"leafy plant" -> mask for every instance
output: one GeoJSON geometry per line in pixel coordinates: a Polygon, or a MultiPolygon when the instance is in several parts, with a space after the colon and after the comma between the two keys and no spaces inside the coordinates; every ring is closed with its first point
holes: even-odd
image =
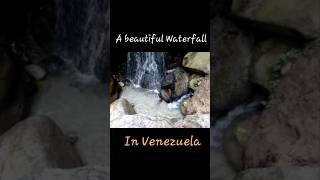
{"type": "Polygon", "coordinates": [[[271,72],[271,77],[270,81],[272,88],[272,93],[277,86],[279,82],[279,79],[283,76],[281,72],[281,69],[293,59],[293,57],[296,57],[302,53],[302,50],[300,49],[293,48],[291,49],[285,53],[284,53],[281,55],[280,55],[278,63],[272,67],[271,72]]]}

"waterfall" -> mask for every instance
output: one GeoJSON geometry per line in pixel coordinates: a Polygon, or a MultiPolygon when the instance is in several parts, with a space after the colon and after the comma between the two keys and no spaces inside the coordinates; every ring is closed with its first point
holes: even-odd
{"type": "Polygon", "coordinates": [[[127,60],[128,64],[127,69],[127,77],[128,79],[133,85],[138,86],[142,88],[153,90],[160,90],[161,86],[161,80],[164,74],[165,70],[165,53],[161,52],[130,52],[129,51],[127,60]]]}
{"type": "Polygon", "coordinates": [[[109,21],[109,13],[110,9],[109,4],[109,0],[55,0],[57,12],[56,15],[57,20],[55,29],[56,33],[56,48],[55,53],[65,61],[65,64],[82,77],[92,79],[97,79],[103,81],[107,79],[109,52],[109,31],[110,26],[109,21]]]}

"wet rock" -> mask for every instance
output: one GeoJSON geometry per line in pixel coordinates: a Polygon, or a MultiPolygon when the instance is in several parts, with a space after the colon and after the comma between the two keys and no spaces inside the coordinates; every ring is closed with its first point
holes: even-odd
{"type": "Polygon", "coordinates": [[[320,36],[320,25],[319,20],[320,14],[319,7],[320,5],[318,0],[307,0],[303,1],[297,0],[262,0],[258,1],[252,0],[234,0],[232,4],[232,13],[236,16],[248,21],[254,26],[264,30],[269,30],[276,33],[288,35],[293,36],[302,36],[307,39],[314,39],[320,36]]]}
{"type": "Polygon", "coordinates": [[[235,118],[228,127],[224,130],[223,137],[223,149],[228,162],[231,166],[232,168],[238,172],[244,169],[244,163],[243,159],[244,155],[244,148],[242,145],[247,139],[251,132],[253,127],[252,126],[250,121],[250,117],[257,112],[247,111],[249,112],[244,112],[240,115],[235,118]]]}
{"type": "Polygon", "coordinates": [[[279,83],[276,87],[267,106],[268,108],[261,113],[252,117],[250,121],[253,127],[249,135],[247,140],[242,143],[245,149],[244,156],[245,168],[251,168],[265,167],[278,165],[285,166],[307,166],[315,165],[320,163],[319,148],[320,150],[320,133],[319,129],[320,125],[319,121],[320,117],[319,109],[320,105],[319,99],[320,97],[320,77],[318,71],[320,68],[320,42],[316,41],[308,45],[301,53],[291,57],[292,66],[290,71],[283,77],[279,79],[279,83]]]}
{"type": "Polygon", "coordinates": [[[211,73],[210,72],[210,52],[188,52],[184,57],[182,62],[182,66],[189,69],[207,74],[211,73]]]}
{"type": "Polygon", "coordinates": [[[180,98],[182,96],[188,93],[189,89],[188,88],[188,84],[189,78],[188,74],[183,68],[179,67],[177,68],[166,72],[166,73],[162,79],[161,85],[162,87],[160,91],[160,98],[167,102],[170,102],[180,98]]]}
{"type": "Polygon", "coordinates": [[[194,91],[196,91],[200,85],[202,80],[204,79],[202,76],[194,74],[192,74],[189,79],[190,79],[189,82],[189,88],[193,90],[194,91]]]}
{"type": "Polygon", "coordinates": [[[47,74],[46,70],[41,67],[41,66],[33,64],[31,64],[24,67],[24,68],[27,73],[33,78],[34,78],[34,79],[39,81],[44,79],[47,74]]]}
{"type": "Polygon", "coordinates": [[[110,103],[111,103],[120,97],[120,96],[122,89],[118,82],[118,81],[113,75],[112,78],[110,80],[109,85],[109,89],[110,103]]]}
{"type": "Polygon", "coordinates": [[[159,95],[160,99],[161,99],[168,103],[173,101],[172,96],[172,90],[170,89],[161,89],[159,95]]]}
{"type": "Polygon", "coordinates": [[[200,83],[199,87],[192,97],[183,102],[182,103],[180,107],[181,112],[185,115],[189,115],[197,113],[209,113],[210,111],[210,81],[208,77],[207,77],[200,83]]]}
{"type": "Polygon", "coordinates": [[[237,176],[236,180],[318,180],[320,177],[320,167],[310,167],[306,166],[304,167],[277,167],[261,168],[249,169],[242,172],[237,176]]]}
{"type": "Polygon", "coordinates": [[[66,139],[70,144],[74,145],[79,139],[79,135],[74,131],[69,131],[71,132],[66,133],[66,139]]]}
{"type": "Polygon", "coordinates": [[[214,148],[210,150],[210,179],[213,180],[234,180],[235,176],[236,178],[236,173],[233,169],[228,163],[223,151],[216,149],[214,149],[214,148]]]}
{"type": "Polygon", "coordinates": [[[258,45],[255,51],[255,55],[253,68],[252,75],[252,82],[257,83],[271,92],[271,91],[273,87],[272,81],[274,78],[274,73],[276,66],[286,60],[281,57],[295,45],[291,42],[287,41],[283,39],[269,39],[265,41],[264,41],[259,44],[258,45]]]}
{"type": "Polygon", "coordinates": [[[17,124],[0,137],[0,172],[2,179],[17,179],[31,174],[38,173],[47,168],[72,168],[81,166],[81,162],[74,148],[67,142],[65,137],[59,128],[51,119],[41,116],[36,117],[30,117],[17,124]]]}
{"type": "Polygon", "coordinates": [[[47,169],[38,174],[30,175],[27,176],[19,179],[20,180],[106,180],[110,179],[110,175],[107,169],[109,168],[105,167],[95,166],[90,167],[88,166],[84,166],[86,167],[82,167],[70,169],[47,169]]]}
{"type": "Polygon", "coordinates": [[[251,34],[243,31],[229,20],[221,18],[214,18],[211,22],[211,32],[212,34],[211,45],[213,53],[211,57],[213,62],[212,72],[213,70],[213,80],[212,95],[214,100],[213,107],[213,111],[217,113],[231,109],[240,104],[248,98],[251,93],[251,87],[249,81],[249,71],[252,60],[253,39],[251,34]]]}
{"type": "Polygon", "coordinates": [[[188,75],[185,70],[184,70],[181,68],[176,68],[174,72],[175,77],[174,90],[172,96],[173,99],[177,99],[184,95],[188,92],[188,83],[189,79],[188,75]]]}
{"type": "Polygon", "coordinates": [[[172,70],[167,70],[161,80],[161,87],[164,88],[172,88],[170,89],[174,88],[172,86],[175,82],[176,81],[174,71],[176,70],[174,69],[170,69],[172,70]]]}
{"type": "Polygon", "coordinates": [[[110,106],[110,121],[114,120],[116,118],[120,117],[124,115],[129,115],[136,114],[136,113],[132,104],[129,103],[127,99],[123,98],[121,98],[113,102],[110,106]]]}

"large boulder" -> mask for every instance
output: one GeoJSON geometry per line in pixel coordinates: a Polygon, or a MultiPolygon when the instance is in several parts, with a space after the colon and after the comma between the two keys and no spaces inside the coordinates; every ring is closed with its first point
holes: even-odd
{"type": "Polygon", "coordinates": [[[250,122],[250,117],[255,113],[256,113],[254,109],[257,107],[242,106],[244,107],[242,108],[236,109],[231,113],[234,113],[234,118],[232,121],[224,131],[223,134],[223,141],[222,143],[224,152],[228,162],[232,167],[235,171],[240,171],[244,169],[244,162],[243,160],[244,148],[242,145],[244,141],[248,136],[251,133],[249,133],[252,129],[252,125],[250,122]],[[235,114],[238,109],[239,114],[235,114]],[[244,108],[246,108],[246,111],[244,111],[244,108]]]}
{"type": "Polygon", "coordinates": [[[234,179],[236,176],[236,171],[229,165],[225,156],[225,155],[222,150],[220,150],[213,148],[214,149],[210,149],[210,179],[213,180],[234,180],[234,179]]]}
{"type": "Polygon", "coordinates": [[[182,63],[183,67],[184,67],[197,72],[201,72],[206,74],[210,73],[210,52],[188,52],[184,57],[182,63]]]}
{"type": "Polygon", "coordinates": [[[242,172],[237,176],[236,180],[316,180],[320,179],[320,167],[311,167],[305,166],[307,167],[279,167],[259,168],[249,169],[242,172]]]}
{"type": "Polygon", "coordinates": [[[176,68],[178,69],[175,69],[174,74],[175,78],[174,89],[172,96],[172,99],[177,99],[184,95],[188,92],[188,84],[189,78],[187,73],[184,69],[180,68],[176,68]]]}
{"type": "Polygon", "coordinates": [[[201,81],[200,82],[199,88],[196,91],[192,97],[183,102],[182,103],[180,107],[181,112],[185,115],[189,115],[198,113],[200,114],[205,113],[209,113],[210,111],[210,81],[208,77],[206,78],[205,78],[201,81]]]}
{"type": "Polygon", "coordinates": [[[17,179],[31,174],[38,173],[47,168],[72,168],[81,166],[81,161],[74,148],[67,142],[65,137],[59,127],[49,118],[40,116],[36,117],[31,117],[17,124],[0,137],[0,173],[1,179],[17,179]]]}
{"type": "Polygon", "coordinates": [[[293,47],[294,47],[293,43],[283,39],[268,39],[258,44],[256,49],[255,52],[254,59],[254,63],[252,73],[252,77],[251,81],[265,88],[271,92],[271,91],[273,87],[272,80],[274,80],[275,76],[275,68],[285,61],[286,60],[281,57],[284,55],[293,47]]]}
{"type": "Polygon", "coordinates": [[[188,84],[189,78],[188,74],[183,68],[179,67],[178,66],[177,68],[167,71],[163,77],[161,81],[161,85],[162,87],[159,94],[161,98],[167,102],[170,102],[179,98],[184,95],[188,92],[188,84]]]}
{"type": "Polygon", "coordinates": [[[320,10],[319,12],[320,2],[317,0],[303,0],[305,1],[297,0],[258,0],[260,1],[252,0],[234,0],[232,4],[232,13],[236,16],[249,21],[255,26],[259,27],[263,29],[267,29],[279,34],[294,35],[302,36],[307,39],[312,39],[316,38],[320,36],[320,10]]]}
{"type": "Polygon", "coordinates": [[[94,167],[84,166],[86,167],[82,167],[70,169],[47,169],[37,174],[29,175],[25,177],[18,179],[21,180],[108,180],[110,179],[110,175],[107,167],[93,166],[94,167]]]}
{"type": "Polygon", "coordinates": [[[211,47],[213,52],[211,57],[213,62],[213,80],[212,94],[213,98],[213,109],[214,113],[228,110],[233,108],[247,99],[251,92],[251,87],[249,81],[249,70],[252,58],[253,41],[250,34],[247,34],[230,21],[225,19],[215,18],[211,22],[211,47]]]}
{"type": "Polygon", "coordinates": [[[135,109],[134,111],[133,105],[129,103],[127,99],[123,98],[121,98],[113,102],[110,106],[110,121],[114,120],[116,118],[120,117],[124,115],[129,115],[136,114],[135,109]]]}
{"type": "Polygon", "coordinates": [[[293,56],[291,68],[286,75],[281,78],[272,95],[270,101],[267,106],[268,108],[261,113],[253,117],[250,121],[253,127],[246,139],[244,139],[242,145],[245,150],[243,159],[246,168],[254,168],[280,165],[283,166],[297,166],[314,165],[320,163],[320,157],[319,153],[320,147],[320,133],[319,129],[320,125],[320,100],[320,78],[319,74],[320,64],[320,41],[309,44],[302,53],[293,56]]]}

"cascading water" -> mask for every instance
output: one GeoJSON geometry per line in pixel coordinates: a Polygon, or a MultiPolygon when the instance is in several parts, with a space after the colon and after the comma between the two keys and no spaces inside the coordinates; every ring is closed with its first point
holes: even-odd
{"type": "Polygon", "coordinates": [[[161,80],[165,72],[165,53],[163,52],[129,52],[128,55],[127,62],[128,60],[127,67],[127,79],[135,86],[151,90],[160,90],[161,86],[161,80]]]}
{"type": "Polygon", "coordinates": [[[90,79],[98,79],[104,82],[107,78],[109,53],[109,31],[110,27],[109,20],[109,0],[55,0],[57,12],[56,17],[57,20],[56,25],[56,37],[57,43],[56,54],[64,60],[66,65],[82,77],[90,79]]]}

